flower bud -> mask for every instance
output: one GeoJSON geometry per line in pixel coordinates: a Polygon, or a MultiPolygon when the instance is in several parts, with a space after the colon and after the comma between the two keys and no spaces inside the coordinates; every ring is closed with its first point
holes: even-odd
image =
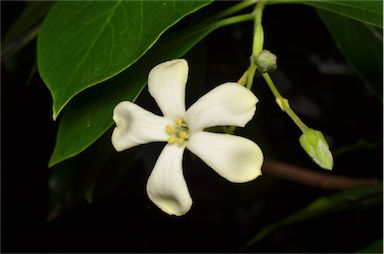
{"type": "Polygon", "coordinates": [[[255,57],[255,63],[257,66],[258,70],[262,73],[264,73],[272,71],[276,69],[277,67],[277,59],[276,55],[267,50],[263,50],[259,55],[255,57]]]}
{"type": "Polygon", "coordinates": [[[309,128],[302,134],[299,140],[301,145],[307,154],[321,167],[325,169],[331,170],[333,166],[333,158],[326,140],[322,133],[319,131],[309,128]]]}

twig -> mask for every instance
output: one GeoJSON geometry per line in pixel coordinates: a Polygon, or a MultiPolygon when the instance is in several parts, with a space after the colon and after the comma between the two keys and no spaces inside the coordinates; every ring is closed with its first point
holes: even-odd
{"type": "Polygon", "coordinates": [[[354,186],[366,184],[367,185],[372,185],[380,183],[376,178],[357,178],[345,176],[339,176],[311,170],[304,168],[281,162],[270,160],[264,162],[263,169],[264,174],[272,175],[289,180],[295,182],[328,190],[340,190],[349,188],[354,186]]]}

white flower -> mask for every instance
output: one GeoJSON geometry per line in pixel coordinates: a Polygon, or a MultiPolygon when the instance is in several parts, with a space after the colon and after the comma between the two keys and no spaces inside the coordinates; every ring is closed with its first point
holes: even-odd
{"type": "Polygon", "coordinates": [[[230,125],[243,127],[254,115],[258,99],[247,89],[236,83],[226,83],[216,87],[198,100],[186,111],[185,106],[185,90],[188,74],[188,64],[183,58],[162,63],[153,68],[149,74],[148,83],[148,88],[151,95],[156,101],[164,116],[158,116],[129,101],[123,101],[116,106],[113,113],[113,118],[116,124],[112,137],[112,144],[118,152],[142,144],[158,141],[163,141],[167,143],[161,153],[147,182],[147,192],[150,200],[166,213],[180,216],[188,212],[192,205],[192,201],[182,172],[182,159],[185,147],[200,158],[220,175],[232,182],[241,183],[253,180],[261,174],[261,168],[263,161],[263,155],[258,145],[252,141],[242,137],[226,134],[211,133],[203,130],[208,127],[230,125]]]}

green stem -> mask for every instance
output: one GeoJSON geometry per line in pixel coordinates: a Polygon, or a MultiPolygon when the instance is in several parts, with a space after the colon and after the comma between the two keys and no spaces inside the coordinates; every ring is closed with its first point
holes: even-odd
{"type": "MultiPolygon", "coordinates": [[[[226,20],[228,19],[222,19],[242,10],[250,6],[255,4],[258,0],[248,0],[250,1],[245,1],[235,5],[214,15],[210,17],[209,17],[196,25],[191,27],[191,29],[196,30],[196,28],[201,29],[201,30],[205,28],[210,27],[217,23],[221,22],[222,20],[226,20]]],[[[242,20],[241,20],[237,22],[235,21],[232,23],[228,24],[232,24],[244,21],[242,20]]],[[[252,18],[248,19],[245,20],[251,20],[252,18]]],[[[243,15],[239,15],[237,17],[241,16],[243,15]]],[[[234,18],[237,16],[229,18],[234,18]]],[[[249,14],[250,15],[253,17],[253,15],[249,14]]],[[[226,24],[227,23],[223,24],[226,25],[226,24]]]]}
{"type": "Polygon", "coordinates": [[[243,86],[245,86],[247,81],[248,71],[249,70],[245,71],[241,77],[237,82],[239,84],[243,86]]]}
{"type": "Polygon", "coordinates": [[[263,78],[264,78],[267,83],[269,87],[276,99],[283,99],[283,98],[279,92],[274,84],[274,83],[270,77],[268,73],[262,73],[263,78]]]}
{"type": "Polygon", "coordinates": [[[252,60],[251,59],[251,63],[247,72],[248,74],[246,87],[250,90],[252,87],[253,82],[255,73],[257,68],[255,64],[254,64],[252,60]]]}
{"type": "Polygon", "coordinates": [[[253,56],[255,57],[262,51],[263,47],[263,40],[264,34],[262,26],[262,18],[263,12],[265,5],[265,0],[260,0],[257,4],[253,12],[255,16],[254,17],[254,35],[252,51],[253,56]]]}
{"type": "Polygon", "coordinates": [[[207,18],[207,22],[215,20],[221,19],[228,16],[233,14],[257,3],[259,1],[257,0],[247,0],[249,1],[244,1],[229,8],[217,14],[212,16],[208,19],[207,18]]]}
{"type": "Polygon", "coordinates": [[[253,14],[249,13],[250,14],[246,14],[235,16],[212,22],[209,22],[203,21],[200,23],[196,24],[192,26],[179,31],[178,32],[181,36],[184,34],[192,34],[199,33],[205,31],[208,33],[218,28],[225,26],[243,22],[253,20],[253,14]]]}
{"type": "Polygon", "coordinates": [[[260,24],[262,20],[263,11],[264,9],[266,0],[259,0],[254,10],[255,18],[255,23],[260,24]]]}
{"type": "Polygon", "coordinates": [[[262,75],[267,84],[275,97],[277,103],[283,111],[287,113],[288,115],[299,128],[304,133],[308,128],[290,107],[288,101],[288,100],[281,96],[274,83],[270,77],[268,73],[262,73],[262,75]]]}
{"type": "Polygon", "coordinates": [[[254,78],[257,68],[256,64],[254,62],[254,57],[256,56],[262,51],[263,47],[263,30],[261,22],[262,22],[262,15],[264,8],[265,4],[265,0],[259,0],[255,8],[253,13],[254,17],[254,35],[253,40],[252,55],[250,61],[250,65],[247,72],[248,74],[246,87],[250,90],[252,86],[254,78]]]}
{"type": "MultiPolygon", "coordinates": [[[[215,28],[216,27],[220,27],[233,24],[242,22],[252,20],[253,18],[253,14],[244,14],[242,15],[235,16],[228,18],[224,19],[214,22],[209,25],[209,27],[215,28]]],[[[207,29],[207,27],[203,27],[203,29],[207,29]]]]}

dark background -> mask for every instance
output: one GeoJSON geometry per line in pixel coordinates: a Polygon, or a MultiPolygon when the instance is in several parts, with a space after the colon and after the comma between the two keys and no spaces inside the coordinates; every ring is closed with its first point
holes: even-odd
{"type": "MultiPolygon", "coordinates": [[[[3,252],[235,252],[264,226],[277,221],[304,207],[316,198],[334,193],[266,175],[246,184],[233,184],[217,176],[215,172],[198,159],[186,154],[184,164],[184,172],[194,203],[190,212],[183,217],[172,217],[163,213],[149,201],[145,191],[145,184],[155,160],[162,146],[157,144],[145,145],[136,149],[142,158],[129,166],[116,190],[90,204],[83,201],[48,222],[49,198],[48,179],[55,169],[46,166],[54,146],[57,124],[51,120],[51,95],[37,73],[26,83],[35,58],[35,40],[2,64],[1,87],[1,163],[2,194],[1,213],[1,243],[3,252]]],[[[326,134],[332,150],[354,143],[361,138],[374,142],[382,140],[382,103],[370,94],[366,86],[345,61],[313,8],[299,5],[267,6],[264,16],[265,47],[277,55],[279,68],[272,76],[283,95],[289,99],[293,108],[304,122],[326,134]]],[[[277,230],[246,251],[265,252],[353,252],[382,238],[382,206],[368,209],[364,207],[324,216],[277,230]]],[[[224,82],[237,80],[247,68],[251,49],[252,23],[245,23],[222,28],[212,33],[185,56],[190,65],[190,77],[187,95],[187,105],[213,87],[224,82]]],[[[285,114],[279,110],[270,91],[260,78],[256,78],[253,89],[259,100],[256,116],[246,128],[237,130],[238,135],[250,137],[263,148],[265,157],[317,170],[321,170],[309,159],[298,144],[299,131],[285,114]]],[[[375,148],[357,150],[336,157],[333,174],[382,179],[382,144],[375,148]]],[[[24,2],[1,2],[1,32],[3,36],[24,7],[24,2]]],[[[232,4],[221,2],[208,7],[202,14],[192,15],[174,29],[181,27],[196,19],[232,4]]],[[[152,99],[145,90],[136,103],[155,108],[152,99]]],[[[121,158],[125,153],[114,156],[121,158]]]]}

